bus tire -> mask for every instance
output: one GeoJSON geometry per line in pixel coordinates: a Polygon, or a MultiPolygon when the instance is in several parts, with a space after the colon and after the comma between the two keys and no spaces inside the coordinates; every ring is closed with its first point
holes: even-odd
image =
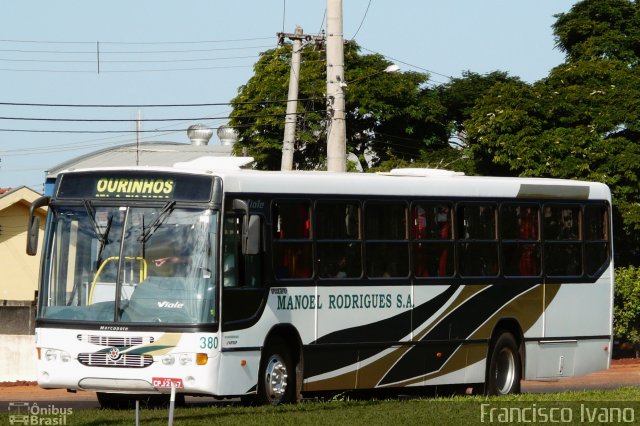
{"type": "Polygon", "coordinates": [[[520,354],[517,343],[513,335],[508,332],[502,332],[493,343],[489,354],[485,390],[485,395],[503,395],[515,393],[520,393],[520,384],[522,368],[522,364],[520,354]]]}
{"type": "Polygon", "coordinates": [[[259,404],[279,405],[294,402],[295,392],[295,371],[290,354],[285,343],[278,339],[269,344],[264,352],[259,372],[257,392],[257,399],[259,404]]]}
{"type": "Polygon", "coordinates": [[[129,409],[135,404],[134,400],[131,395],[125,394],[112,393],[100,392],[95,393],[98,401],[102,409],[114,409],[118,410],[123,409],[129,409]]]}

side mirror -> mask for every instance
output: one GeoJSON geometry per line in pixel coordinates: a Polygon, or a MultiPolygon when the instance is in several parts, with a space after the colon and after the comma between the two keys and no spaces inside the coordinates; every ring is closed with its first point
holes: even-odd
{"type": "Polygon", "coordinates": [[[258,254],[260,250],[260,239],[261,229],[260,216],[256,215],[249,215],[249,206],[244,200],[234,199],[232,204],[232,208],[237,211],[241,211],[243,215],[242,230],[242,253],[246,255],[251,255],[258,254]]]}
{"type": "Polygon", "coordinates": [[[26,253],[31,256],[37,255],[40,223],[40,218],[36,216],[35,212],[38,208],[49,205],[49,197],[44,196],[37,199],[31,204],[27,230],[27,240],[26,253]]]}

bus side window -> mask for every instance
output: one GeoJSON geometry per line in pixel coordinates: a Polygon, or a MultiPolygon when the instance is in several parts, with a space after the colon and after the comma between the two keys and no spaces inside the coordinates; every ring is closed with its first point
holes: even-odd
{"type": "Polygon", "coordinates": [[[262,282],[262,268],[261,253],[254,255],[242,255],[242,222],[243,216],[236,214],[225,216],[223,235],[222,262],[221,268],[222,272],[223,287],[249,287],[253,288],[260,287],[262,282]]]}
{"type": "Polygon", "coordinates": [[[238,284],[238,270],[237,265],[241,251],[241,238],[240,240],[241,224],[240,217],[233,215],[229,215],[225,217],[223,233],[222,271],[223,283],[223,287],[236,287],[238,284]]]}
{"type": "Polygon", "coordinates": [[[417,203],[412,206],[411,234],[413,241],[413,272],[417,278],[438,277],[451,277],[454,273],[454,258],[452,224],[452,206],[448,203],[417,203]]]}
{"type": "Polygon", "coordinates": [[[407,277],[409,273],[409,241],[407,228],[408,220],[407,207],[405,203],[398,203],[366,202],[365,207],[365,232],[367,260],[366,270],[369,277],[376,278],[394,278],[407,277]]]}
{"type": "Polygon", "coordinates": [[[501,205],[500,216],[503,256],[503,268],[505,276],[539,276],[541,271],[541,254],[539,216],[539,206],[535,204],[506,204],[501,205]]]}
{"type": "Polygon", "coordinates": [[[495,276],[499,273],[498,256],[498,244],[496,228],[496,205],[486,203],[469,203],[458,205],[457,211],[458,229],[458,247],[460,272],[462,276],[495,276]]]}
{"type": "Polygon", "coordinates": [[[582,214],[580,206],[574,205],[546,204],[544,208],[544,215],[543,236],[545,241],[544,248],[544,265],[546,276],[580,276],[583,272],[581,235],[582,223],[582,214]]]}
{"type": "Polygon", "coordinates": [[[609,222],[609,213],[606,205],[590,205],[585,208],[585,268],[588,275],[593,276],[600,270],[606,266],[610,259],[609,222]]]}
{"type": "Polygon", "coordinates": [[[338,201],[326,202],[317,202],[315,210],[316,214],[317,262],[318,277],[325,279],[361,278],[362,274],[362,251],[360,223],[360,208],[359,203],[338,201]]]}
{"type": "Polygon", "coordinates": [[[310,202],[298,200],[275,201],[272,207],[272,251],[274,272],[277,279],[310,279],[313,275],[313,257],[312,252],[310,202]]]}

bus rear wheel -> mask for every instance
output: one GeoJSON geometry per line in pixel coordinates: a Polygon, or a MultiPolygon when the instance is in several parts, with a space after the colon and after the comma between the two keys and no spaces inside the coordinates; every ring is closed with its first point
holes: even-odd
{"type": "Polygon", "coordinates": [[[485,391],[486,395],[503,395],[520,392],[520,385],[522,366],[520,354],[517,343],[513,335],[508,332],[502,332],[495,341],[489,354],[489,358],[485,391]]]}
{"type": "Polygon", "coordinates": [[[279,340],[268,345],[266,349],[262,361],[258,381],[258,402],[263,404],[278,405],[293,402],[295,393],[295,372],[292,365],[291,356],[284,343],[279,340]]]}

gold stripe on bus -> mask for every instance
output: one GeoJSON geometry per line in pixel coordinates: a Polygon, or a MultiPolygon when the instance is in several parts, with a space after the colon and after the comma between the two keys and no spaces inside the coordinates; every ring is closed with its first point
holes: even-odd
{"type": "Polygon", "coordinates": [[[182,333],[165,333],[157,340],[150,344],[137,349],[139,350],[143,348],[147,349],[149,351],[145,351],[145,354],[153,356],[157,356],[166,354],[177,346],[182,336],[182,333]],[[159,348],[155,350],[152,349],[155,347],[159,348]]]}
{"type": "MultiPolygon", "coordinates": [[[[561,285],[555,285],[545,292],[546,300],[544,306],[541,306],[540,314],[531,309],[531,305],[543,301],[543,286],[539,285],[522,294],[499,310],[482,326],[470,336],[468,340],[481,339],[489,339],[498,321],[506,317],[515,317],[517,312],[519,317],[523,319],[520,324],[524,332],[531,328],[540,317],[544,309],[556,295],[561,285]]],[[[390,385],[394,387],[421,384],[428,381],[465,368],[479,361],[485,360],[487,356],[488,346],[483,343],[465,345],[459,348],[445,363],[440,370],[390,385]]]]}
{"type": "MultiPolygon", "coordinates": [[[[468,338],[469,340],[480,339],[489,339],[498,321],[506,317],[518,317],[522,319],[520,324],[524,332],[531,328],[539,318],[558,292],[559,285],[547,285],[546,292],[542,285],[538,285],[520,295],[496,312],[479,328],[468,338]],[[540,312],[530,308],[540,303],[540,312]]],[[[398,346],[394,351],[371,363],[357,370],[353,370],[335,377],[306,383],[305,387],[306,391],[333,389],[353,389],[357,379],[357,387],[362,389],[378,387],[379,382],[412,346],[398,346]]],[[[488,348],[486,343],[473,343],[460,346],[443,365],[439,370],[398,382],[385,385],[381,387],[398,387],[423,384],[428,381],[465,368],[479,361],[486,359],[488,348]]],[[[466,286],[451,305],[428,327],[420,333],[416,334],[413,340],[419,340],[444,318],[487,286],[466,286]]]]}
{"type": "MultiPolygon", "coordinates": [[[[358,384],[360,388],[375,387],[379,382],[411,347],[407,346],[402,346],[388,355],[362,368],[361,372],[358,376],[358,384]]],[[[487,285],[477,285],[473,286],[465,286],[461,291],[453,302],[421,332],[414,335],[413,341],[419,341],[433,329],[442,319],[446,317],[471,298],[487,287],[487,285]]]]}
{"type": "MultiPolygon", "coordinates": [[[[367,388],[373,388],[377,386],[379,382],[412,346],[397,346],[395,350],[379,359],[359,369],[359,371],[354,370],[334,377],[306,383],[305,388],[306,391],[329,389],[351,389],[357,378],[357,387],[362,389],[367,388]],[[346,384],[350,385],[345,388],[346,384]]],[[[465,286],[453,302],[424,330],[414,336],[414,341],[419,340],[423,337],[445,317],[482,290],[488,286],[465,286]]]]}
{"type": "Polygon", "coordinates": [[[356,366],[354,366],[354,370],[339,375],[334,377],[310,382],[308,381],[303,384],[303,391],[318,391],[331,390],[354,389],[357,381],[357,373],[356,366]]]}

